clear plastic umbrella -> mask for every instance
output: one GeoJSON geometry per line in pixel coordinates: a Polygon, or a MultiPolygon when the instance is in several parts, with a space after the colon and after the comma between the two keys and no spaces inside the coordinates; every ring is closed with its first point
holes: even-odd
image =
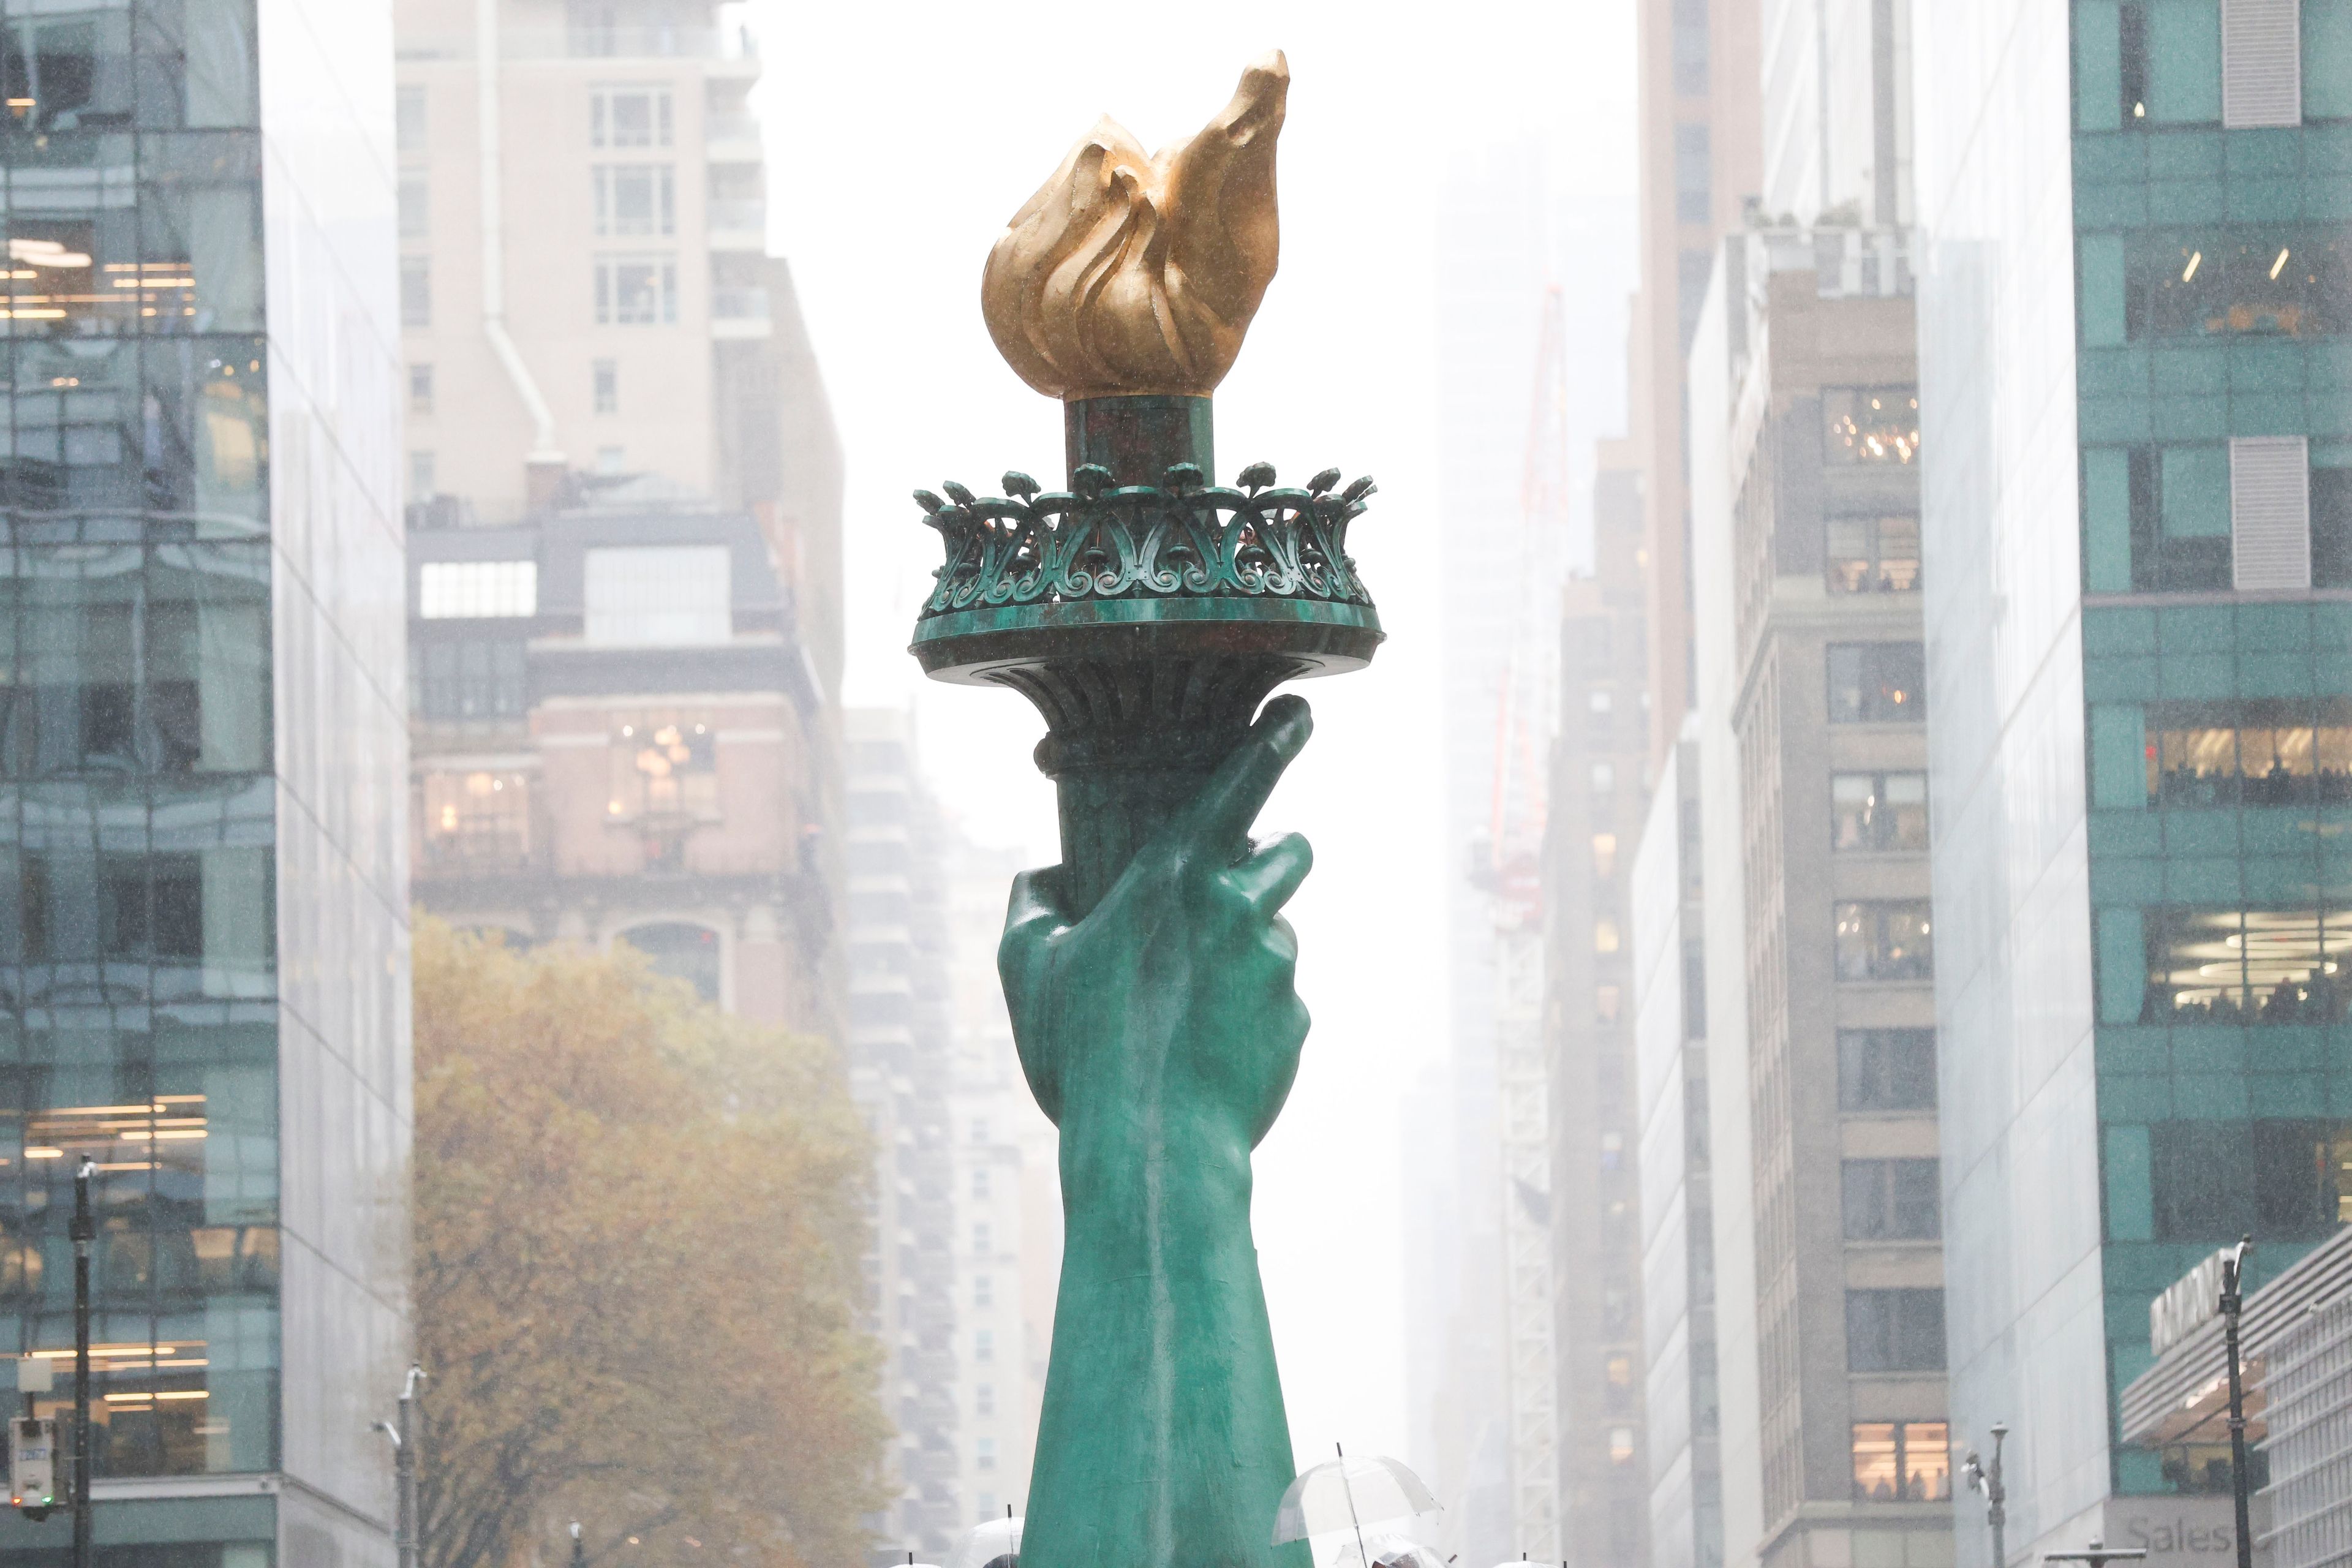
{"type": "Polygon", "coordinates": [[[1023,1524],[1022,1519],[1012,1515],[1009,1508],[1005,1518],[985,1521],[968,1533],[950,1559],[946,1568],[1016,1568],[1023,1524]]]}
{"type": "Polygon", "coordinates": [[[1383,1457],[1349,1458],[1341,1449],[1335,1460],[1318,1465],[1298,1476],[1286,1491],[1278,1507],[1272,1540],[1277,1544],[1326,1531],[1352,1531],[1357,1537],[1359,1564],[1371,1561],[1364,1532],[1368,1527],[1389,1524],[1440,1507],[1421,1479],[1398,1460],[1383,1457]]]}
{"type": "Polygon", "coordinates": [[[1343,1542],[1323,1568],[1364,1568],[1366,1553],[1370,1554],[1370,1568],[1448,1568],[1444,1560],[1434,1549],[1399,1531],[1368,1529],[1361,1531],[1360,1542],[1351,1535],[1343,1542]]]}

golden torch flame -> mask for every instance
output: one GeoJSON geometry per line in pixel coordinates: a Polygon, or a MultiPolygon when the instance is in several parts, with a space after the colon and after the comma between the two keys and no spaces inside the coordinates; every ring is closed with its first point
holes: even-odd
{"type": "Polygon", "coordinates": [[[1279,246],[1275,180],[1276,143],[1283,123],[1289,77],[1285,56],[1275,50],[1247,67],[1227,107],[1183,147],[1148,156],[1129,132],[1107,117],[1072,150],[1055,174],[1016,214],[991,252],[982,278],[982,312],[996,345],[1016,373],[1040,393],[1066,399],[1120,395],[1207,395],[1228,373],[1277,265],[1279,246]]]}

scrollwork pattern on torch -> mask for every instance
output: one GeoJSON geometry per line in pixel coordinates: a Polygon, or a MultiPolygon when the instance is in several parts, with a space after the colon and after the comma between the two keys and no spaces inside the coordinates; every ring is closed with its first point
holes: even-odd
{"type": "Polygon", "coordinates": [[[1347,552],[1347,531],[1377,489],[1368,476],[1334,493],[1339,470],[1322,471],[1305,488],[1275,488],[1271,466],[1256,463],[1239,475],[1238,489],[1209,485],[1193,464],[1169,468],[1160,485],[1112,487],[1108,471],[1092,464],[1076,470],[1070,491],[1040,492],[1034,480],[1015,471],[1003,476],[1006,496],[982,498],[954,481],[945,484],[946,499],[925,489],[913,492],[929,524],[941,534],[945,556],[921,618],[985,608],[1078,600],[1136,597],[1283,597],[1369,605],[1371,602],[1347,552]]]}

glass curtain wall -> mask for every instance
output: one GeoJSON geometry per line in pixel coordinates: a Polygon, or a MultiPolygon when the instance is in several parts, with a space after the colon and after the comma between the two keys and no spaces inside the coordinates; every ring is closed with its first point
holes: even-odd
{"type": "MultiPolygon", "coordinates": [[[[10,1354],[72,1356],[71,1176],[82,1155],[95,1162],[94,1450],[99,1479],[271,1470],[279,1468],[277,888],[259,132],[252,0],[0,0],[0,1333],[10,1354]]],[[[267,1552],[268,1527],[247,1521],[213,1534],[247,1540],[247,1555],[267,1552]]],[[[70,1400],[69,1373],[36,1403],[52,1410],[70,1400]]]]}

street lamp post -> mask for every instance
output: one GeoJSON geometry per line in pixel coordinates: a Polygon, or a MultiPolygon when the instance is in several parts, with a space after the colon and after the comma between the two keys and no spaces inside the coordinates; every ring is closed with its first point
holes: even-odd
{"type": "Polygon", "coordinates": [[[90,1259],[95,1229],[90,1203],[90,1184],[95,1169],[93,1161],[85,1153],[75,1172],[75,1208],[68,1233],[74,1249],[75,1337],[74,1452],[72,1481],[73,1568],[91,1568],[90,1436],[90,1259]]]}
{"type": "Polygon", "coordinates": [[[569,1531],[572,1544],[570,1561],[571,1568],[584,1568],[586,1561],[582,1537],[582,1527],[579,1521],[571,1521],[569,1531]]]}
{"type": "Polygon", "coordinates": [[[421,1366],[413,1363],[405,1376],[403,1392],[397,1403],[396,1423],[376,1422],[375,1429],[385,1434],[394,1445],[395,1464],[395,1549],[400,1568],[415,1568],[421,1553],[421,1531],[417,1507],[417,1460],[415,1433],[415,1417],[418,1385],[426,1379],[421,1366]]]}
{"type": "Polygon", "coordinates": [[[2240,1340],[2243,1268],[2254,1247],[2250,1234],[2223,1256],[2219,1310],[2223,1320],[2229,1393],[2229,1429],[2231,1439],[2237,1568],[2252,1568],[2250,1499],[2240,1340]]]}
{"type": "Polygon", "coordinates": [[[1993,1568],[2006,1568],[2004,1534],[2006,1493],[2002,1470],[2002,1447],[2009,1431],[2005,1424],[1997,1422],[1989,1429],[1993,1440],[1993,1452],[1990,1466],[1981,1463],[1979,1455],[1972,1449],[1964,1463],[1969,1486],[1984,1494],[1987,1500],[1987,1516],[1992,1539],[1993,1568]]]}

